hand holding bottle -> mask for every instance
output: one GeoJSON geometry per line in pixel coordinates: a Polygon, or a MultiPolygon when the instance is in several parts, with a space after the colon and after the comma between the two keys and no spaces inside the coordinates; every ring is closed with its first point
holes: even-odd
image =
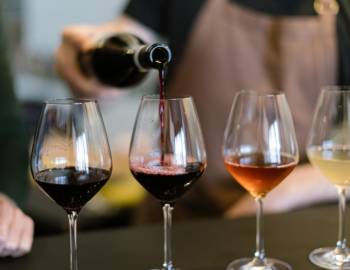
{"type": "Polygon", "coordinates": [[[96,47],[100,41],[106,37],[119,33],[132,33],[139,37],[147,43],[152,43],[155,39],[155,35],[147,28],[142,26],[132,19],[126,16],[121,16],[118,20],[102,25],[76,25],[68,26],[63,30],[61,43],[56,53],[56,68],[59,74],[68,84],[75,95],[82,96],[94,96],[108,93],[116,95],[117,91],[106,91],[113,87],[103,83],[94,76],[87,76],[82,70],[78,58],[96,47]]]}
{"type": "Polygon", "coordinates": [[[86,77],[82,74],[76,60],[78,54],[92,46],[93,46],[94,37],[98,31],[96,26],[85,26],[72,26],[65,28],[62,34],[62,42],[56,53],[56,68],[58,73],[68,84],[75,95],[94,96],[103,90],[103,86],[99,84],[95,79],[86,77]]]}
{"type": "Polygon", "coordinates": [[[22,256],[30,251],[32,246],[34,229],[34,224],[31,218],[23,213],[6,195],[0,194],[0,257],[8,257],[6,256],[17,257],[22,256]]]}

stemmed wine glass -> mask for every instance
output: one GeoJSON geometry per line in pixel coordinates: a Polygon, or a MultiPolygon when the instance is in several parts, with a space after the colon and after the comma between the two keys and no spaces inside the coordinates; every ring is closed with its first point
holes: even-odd
{"type": "Polygon", "coordinates": [[[346,194],[350,184],[350,86],[330,86],[323,89],[319,97],[308,142],[307,149],[308,157],[313,165],[319,169],[338,190],[339,200],[339,225],[338,240],[335,247],[318,248],[310,253],[309,258],[315,265],[328,269],[350,269],[350,254],[346,243],[345,232],[345,220],[346,194]]]}
{"type": "Polygon", "coordinates": [[[275,259],[266,258],[262,233],[263,199],[270,191],[283,181],[290,172],[294,169],[298,162],[299,157],[295,133],[291,114],[284,93],[262,94],[252,91],[241,91],[235,97],[225,131],[223,147],[223,152],[224,162],[227,169],[236,181],[246,189],[255,200],[257,205],[257,222],[256,249],[253,258],[246,258],[238,259],[229,264],[227,270],[279,270],[292,269],[288,264],[279,260],[275,259]]]}
{"type": "Polygon", "coordinates": [[[129,163],[130,169],[133,175],[140,184],[160,202],[163,208],[164,224],[164,262],[162,268],[164,270],[174,270],[171,253],[171,231],[172,211],[176,200],[184,194],[204,172],[206,165],[206,154],[201,131],[194,104],[191,97],[176,98],[165,98],[160,99],[159,96],[144,96],[142,99],[133,131],[129,156],[129,163]]]}
{"type": "Polygon", "coordinates": [[[78,270],[77,253],[77,222],[78,214],[82,207],[97,193],[110,177],[112,169],[112,163],[111,154],[105,129],[97,103],[92,100],[70,99],[60,99],[46,102],[43,108],[32,147],[31,164],[32,175],[36,182],[46,195],[52,199],[66,211],[68,215],[70,236],[70,270],[78,270]]]}

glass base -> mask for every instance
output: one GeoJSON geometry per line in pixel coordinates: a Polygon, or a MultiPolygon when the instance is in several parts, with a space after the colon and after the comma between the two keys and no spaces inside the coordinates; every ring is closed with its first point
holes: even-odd
{"type": "Polygon", "coordinates": [[[181,270],[178,268],[169,268],[171,269],[165,268],[153,268],[149,270],[181,270]]]}
{"type": "Polygon", "coordinates": [[[241,258],[243,259],[238,259],[232,262],[228,265],[227,270],[292,270],[292,267],[288,264],[284,262],[277,259],[268,258],[264,260],[265,262],[265,266],[255,266],[252,264],[253,258],[241,258]]]}
{"type": "Polygon", "coordinates": [[[339,269],[340,266],[342,270],[349,269],[350,269],[350,256],[349,251],[347,248],[345,254],[344,252],[340,253],[336,251],[336,248],[332,247],[327,247],[325,248],[321,248],[313,250],[309,255],[309,260],[314,264],[320,267],[327,269],[339,269]]]}

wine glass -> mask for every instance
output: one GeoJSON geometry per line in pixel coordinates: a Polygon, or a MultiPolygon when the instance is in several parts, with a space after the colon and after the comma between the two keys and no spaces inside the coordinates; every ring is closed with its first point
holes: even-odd
{"type": "Polygon", "coordinates": [[[227,124],[224,137],[223,150],[224,163],[228,171],[238,183],[246,189],[255,200],[257,205],[257,221],[256,250],[253,258],[246,258],[238,259],[229,264],[227,270],[279,270],[292,269],[288,264],[279,260],[275,259],[266,258],[262,233],[263,199],[270,191],[283,181],[290,172],[294,169],[298,162],[299,156],[295,133],[291,114],[284,93],[262,94],[252,91],[240,91],[235,97],[227,124]]]}
{"type": "Polygon", "coordinates": [[[133,131],[129,156],[129,164],[131,172],[137,181],[151,194],[160,201],[163,209],[164,223],[164,262],[162,268],[164,270],[174,270],[171,252],[171,231],[172,211],[176,200],[192,187],[195,182],[202,174],[206,167],[206,154],[200,126],[194,104],[191,97],[176,98],[165,98],[160,99],[159,96],[144,96],[142,99],[133,131]]]}
{"type": "Polygon", "coordinates": [[[112,163],[111,154],[105,129],[97,102],[92,100],[72,99],[57,99],[45,103],[37,129],[32,149],[31,160],[31,171],[34,179],[45,194],[63,208],[68,214],[70,238],[70,270],[78,270],[77,253],[77,222],[78,214],[82,207],[97,193],[110,177],[112,169],[112,163]]]}
{"type": "Polygon", "coordinates": [[[307,147],[307,151],[308,157],[312,164],[320,170],[337,189],[339,198],[339,225],[338,240],[335,247],[318,248],[310,253],[309,258],[315,265],[328,269],[350,269],[350,254],[346,243],[345,232],[345,222],[346,194],[350,184],[350,86],[330,86],[323,88],[319,97],[310,132],[307,147]]]}

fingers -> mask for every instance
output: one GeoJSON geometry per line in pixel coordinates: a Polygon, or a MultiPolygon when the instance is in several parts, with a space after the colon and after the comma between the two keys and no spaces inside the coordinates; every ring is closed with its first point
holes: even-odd
{"type": "Polygon", "coordinates": [[[77,53],[79,52],[74,51],[70,46],[64,43],[61,45],[56,52],[56,61],[55,67],[59,75],[68,82],[72,86],[73,90],[77,88],[79,88],[80,81],[84,79],[78,68],[77,61],[77,53]]]}
{"type": "Polygon", "coordinates": [[[89,79],[81,73],[78,63],[78,55],[84,51],[84,48],[86,48],[92,44],[91,38],[93,35],[95,27],[86,25],[79,25],[77,26],[71,26],[67,27],[63,30],[62,37],[62,42],[57,50],[55,55],[56,59],[55,63],[55,67],[58,73],[62,78],[66,80],[71,89],[79,94],[82,94],[79,92],[91,92],[91,90],[87,88],[90,84],[89,83],[89,79]]]}
{"type": "Polygon", "coordinates": [[[27,253],[31,250],[33,239],[34,228],[34,224],[31,218],[26,215],[13,203],[8,199],[7,200],[1,199],[0,202],[0,257],[4,257],[9,256],[16,257],[21,256],[27,253]]]}
{"type": "Polygon", "coordinates": [[[62,36],[62,43],[58,48],[55,55],[55,68],[58,73],[66,82],[75,95],[81,97],[94,97],[101,93],[106,87],[97,82],[95,78],[83,75],[78,64],[78,55],[83,51],[89,47],[94,46],[95,42],[93,38],[96,27],[88,26],[71,26],[64,29],[62,36]]]}
{"type": "Polygon", "coordinates": [[[17,208],[16,210],[15,208],[12,218],[6,241],[5,246],[2,252],[2,256],[8,256],[12,255],[16,253],[19,246],[21,234],[24,227],[23,219],[24,215],[21,210],[17,208]]]}
{"type": "Polygon", "coordinates": [[[1,197],[0,200],[0,257],[6,246],[12,220],[15,213],[15,209],[13,203],[9,200],[4,197],[1,197]]]}
{"type": "Polygon", "coordinates": [[[97,95],[103,87],[93,78],[89,78],[82,74],[80,71],[77,58],[78,58],[77,53],[70,48],[69,48],[67,44],[61,44],[56,53],[55,69],[61,78],[63,78],[68,85],[73,94],[80,97],[93,97],[97,95]]]}
{"type": "Polygon", "coordinates": [[[26,216],[24,218],[22,230],[21,230],[19,242],[17,248],[11,255],[13,257],[19,257],[29,253],[32,247],[33,241],[34,228],[34,224],[33,220],[30,217],[26,216]]]}

